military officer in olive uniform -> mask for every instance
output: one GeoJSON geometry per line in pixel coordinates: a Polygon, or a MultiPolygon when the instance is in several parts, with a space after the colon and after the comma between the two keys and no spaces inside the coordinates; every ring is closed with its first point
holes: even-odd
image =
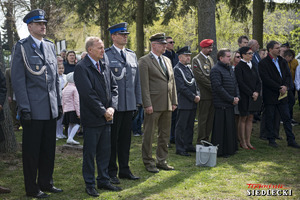
{"type": "Polygon", "coordinates": [[[114,115],[114,122],[111,129],[111,154],[109,168],[110,181],[115,184],[120,184],[119,179],[116,177],[119,170],[119,178],[125,178],[131,180],[136,180],[140,178],[132,174],[128,164],[131,141],[131,128],[133,113],[137,110],[137,106],[141,106],[142,102],[140,82],[138,68],[138,64],[136,55],[132,50],[125,48],[129,32],[127,30],[127,23],[123,22],[112,26],[109,29],[113,43],[111,47],[105,50],[107,56],[109,61],[109,65],[118,85],[118,107],[114,115]],[[116,161],[116,160],[118,160],[118,167],[116,161]]]}
{"type": "Polygon", "coordinates": [[[197,143],[199,144],[202,139],[208,141],[212,130],[214,114],[214,109],[212,101],[212,93],[210,77],[210,73],[211,69],[214,65],[213,59],[209,56],[212,51],[213,47],[213,40],[209,39],[203,39],[200,43],[201,50],[199,54],[193,58],[192,63],[193,72],[195,76],[196,81],[201,93],[201,101],[199,102],[198,125],[198,132],[197,143]]]}
{"type": "Polygon", "coordinates": [[[194,121],[196,114],[197,104],[200,100],[200,92],[195,81],[193,72],[188,65],[191,60],[191,52],[189,46],[185,46],[177,51],[178,56],[179,60],[178,64],[174,68],[174,73],[177,92],[178,103],[175,133],[176,137],[176,154],[184,156],[190,156],[189,151],[194,151],[195,147],[194,148],[192,144],[193,140],[194,126],[194,121]]]}
{"type": "Polygon", "coordinates": [[[52,178],[54,166],[56,139],[56,122],[62,113],[60,96],[59,81],[57,70],[57,63],[54,44],[50,41],[44,38],[46,34],[46,28],[45,11],[36,9],[27,14],[23,20],[27,25],[30,36],[17,42],[14,48],[11,72],[12,85],[14,90],[18,107],[18,112],[21,117],[21,123],[23,128],[22,143],[23,172],[24,176],[26,195],[35,198],[44,198],[50,196],[43,192],[59,193],[63,190],[54,187],[52,178]]]}

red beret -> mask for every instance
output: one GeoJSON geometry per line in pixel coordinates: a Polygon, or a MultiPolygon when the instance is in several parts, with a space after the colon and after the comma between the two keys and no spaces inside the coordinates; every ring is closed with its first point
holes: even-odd
{"type": "Polygon", "coordinates": [[[200,46],[203,48],[208,47],[212,45],[214,41],[210,39],[205,39],[200,42],[200,46]]]}

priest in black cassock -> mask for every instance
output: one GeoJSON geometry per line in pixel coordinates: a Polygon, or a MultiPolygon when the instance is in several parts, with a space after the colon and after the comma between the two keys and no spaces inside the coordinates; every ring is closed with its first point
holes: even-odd
{"type": "Polygon", "coordinates": [[[229,49],[221,49],[217,55],[218,63],[212,68],[210,76],[212,88],[213,102],[215,109],[214,121],[213,126],[211,141],[213,145],[219,145],[217,155],[220,156],[227,157],[234,154],[238,149],[237,145],[236,130],[234,114],[234,105],[237,105],[239,101],[239,92],[237,83],[234,72],[230,66],[230,61],[231,53],[229,49]]]}

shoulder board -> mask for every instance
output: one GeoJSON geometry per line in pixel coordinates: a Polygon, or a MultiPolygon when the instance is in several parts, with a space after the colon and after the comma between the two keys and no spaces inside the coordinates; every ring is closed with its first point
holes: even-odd
{"type": "Polygon", "coordinates": [[[22,44],[26,42],[27,42],[27,38],[25,38],[18,41],[18,42],[22,44]]]}
{"type": "Polygon", "coordinates": [[[110,46],[109,48],[106,48],[105,51],[106,52],[111,50],[110,46]]]}
{"type": "Polygon", "coordinates": [[[48,42],[53,43],[53,42],[45,38],[43,40],[48,42]]]}
{"type": "Polygon", "coordinates": [[[127,48],[125,48],[127,51],[135,53],[134,51],[127,48]]]}

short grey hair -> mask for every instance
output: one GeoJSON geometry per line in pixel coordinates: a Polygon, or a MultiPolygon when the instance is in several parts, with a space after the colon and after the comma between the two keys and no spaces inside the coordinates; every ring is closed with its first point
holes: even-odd
{"type": "Polygon", "coordinates": [[[85,48],[88,53],[88,49],[94,45],[94,42],[99,41],[102,43],[104,42],[98,37],[90,37],[86,38],[85,44],[85,48]]]}

